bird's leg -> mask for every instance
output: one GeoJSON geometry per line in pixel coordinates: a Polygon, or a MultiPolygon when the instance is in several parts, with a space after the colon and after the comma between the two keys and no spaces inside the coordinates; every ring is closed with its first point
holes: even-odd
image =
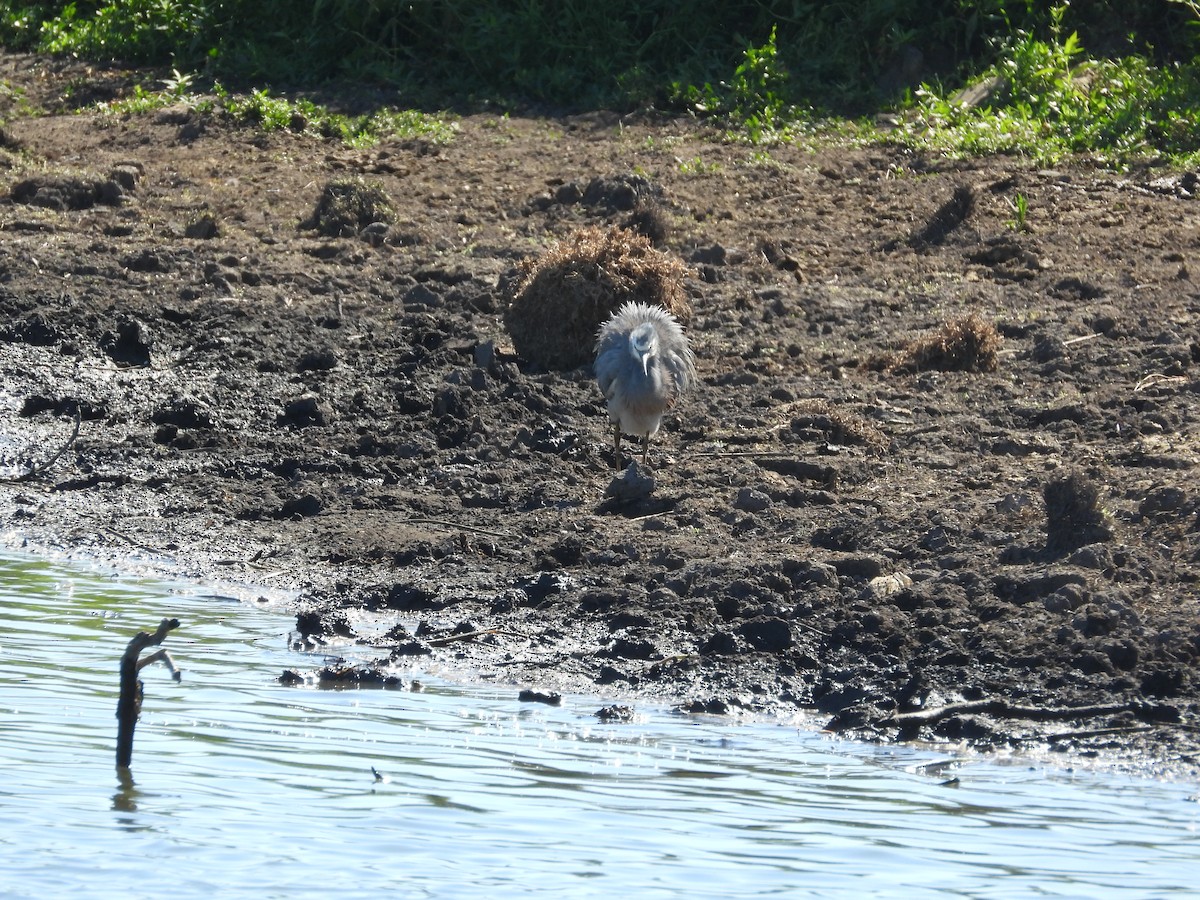
{"type": "Polygon", "coordinates": [[[643,438],[643,452],[642,457],[643,465],[648,465],[648,451],[650,440],[649,434],[646,434],[643,438]]]}
{"type": "Polygon", "coordinates": [[[614,427],[614,465],[616,468],[620,468],[621,459],[620,452],[620,423],[618,422],[614,427]]]}

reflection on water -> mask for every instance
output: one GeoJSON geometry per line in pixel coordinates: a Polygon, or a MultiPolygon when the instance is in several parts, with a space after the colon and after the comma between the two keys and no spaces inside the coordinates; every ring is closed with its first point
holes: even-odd
{"type": "Polygon", "coordinates": [[[1187,800],[1194,787],[972,762],[947,764],[924,752],[847,746],[782,725],[731,725],[647,710],[631,724],[600,724],[592,714],[603,701],[570,696],[562,708],[519,703],[509,688],[463,689],[425,679],[424,690],[318,690],[280,686],[275,679],[284,667],[316,665],[287,652],[288,619],[237,601],[0,557],[0,896],[227,896],[298,897],[539,895],[550,897],[807,896],[933,893],[983,897],[1041,894],[1081,896],[1129,891],[1142,896],[1191,891],[1200,867],[1199,804],[1187,800]],[[146,698],[134,745],[132,779],[121,780],[114,766],[117,663],[131,635],[173,615],[183,623],[165,642],[184,674],[178,685],[160,665],[143,670],[146,698]]]}

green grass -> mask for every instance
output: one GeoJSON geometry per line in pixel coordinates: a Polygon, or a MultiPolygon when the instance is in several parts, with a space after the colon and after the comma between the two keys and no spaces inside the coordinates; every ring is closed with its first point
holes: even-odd
{"type": "Polygon", "coordinates": [[[900,126],[883,139],[915,148],[960,156],[1000,153],[1020,154],[1042,163],[1051,163],[1071,155],[1087,155],[1099,163],[1117,165],[1158,160],[1179,165],[1193,165],[1200,156],[1200,132],[1193,126],[1200,116],[1200,67],[1196,62],[1156,65],[1137,54],[1113,61],[1088,57],[1075,32],[1050,43],[1022,33],[997,63],[972,82],[993,87],[988,100],[972,106],[963,101],[961,91],[938,85],[922,85],[902,113],[900,126]]]}
{"type": "Polygon", "coordinates": [[[272,95],[266,87],[243,93],[232,92],[218,82],[213,85],[211,94],[199,94],[191,91],[196,77],[175,71],[160,90],[149,90],[138,84],[129,96],[100,105],[99,109],[106,114],[116,116],[132,116],[183,103],[199,113],[224,116],[236,123],[260,128],[265,131],[286,130],[337,139],[350,147],[368,147],[388,139],[424,139],[436,143],[450,143],[458,126],[449,116],[418,111],[382,108],[358,117],[336,113],[306,98],[292,100],[272,95]]]}
{"type": "Polygon", "coordinates": [[[686,104],[697,114],[717,116],[729,124],[729,137],[757,144],[786,140],[790,131],[805,119],[800,109],[788,103],[786,93],[791,74],[780,58],[777,43],[777,28],[773,27],[766,43],[759,47],[749,46],[743,52],[743,57],[728,80],[696,86],[677,83],[672,86],[675,99],[686,104]]]}
{"type": "Polygon", "coordinates": [[[1010,228],[1015,231],[1025,231],[1029,230],[1028,218],[1028,199],[1018,191],[1010,202],[1010,205],[1013,211],[1013,217],[1008,223],[1010,228]]]}
{"type": "MultiPolygon", "coordinates": [[[[235,0],[78,0],[70,2],[0,2],[0,42],[9,47],[98,60],[118,60],[190,72],[236,87],[194,101],[258,128],[309,131],[359,146],[397,135],[448,141],[454,130],[446,116],[428,111],[452,108],[549,112],[605,107],[627,110],[651,107],[689,113],[717,125],[729,139],[757,146],[824,139],[887,142],[939,154],[1014,153],[1045,163],[1080,153],[1114,166],[1152,159],[1190,166],[1200,153],[1200,3],[1195,0],[1097,0],[1045,4],[1027,0],[863,0],[857,3],[749,0],[610,0],[602,4],[586,0],[235,0]],[[330,82],[362,84],[391,92],[403,107],[354,116],[337,115],[308,101],[283,99],[330,82]],[[995,84],[985,103],[963,103],[963,86],[995,84]],[[877,129],[874,114],[892,112],[896,127],[877,129]],[[897,78],[897,65],[916,54],[918,68],[897,78]]],[[[139,89],[112,109],[129,115],[192,97],[191,83],[139,89]]]]}
{"type": "Polygon", "coordinates": [[[719,164],[705,162],[701,156],[696,156],[690,159],[678,161],[678,169],[682,174],[691,175],[708,175],[720,173],[721,169],[719,164]]]}

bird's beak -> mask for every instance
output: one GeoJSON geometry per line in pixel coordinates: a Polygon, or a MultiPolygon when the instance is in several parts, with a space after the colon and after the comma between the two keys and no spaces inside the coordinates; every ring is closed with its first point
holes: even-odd
{"type": "Polygon", "coordinates": [[[644,374],[648,377],[648,365],[651,355],[649,352],[643,352],[640,357],[643,367],[644,374]]]}

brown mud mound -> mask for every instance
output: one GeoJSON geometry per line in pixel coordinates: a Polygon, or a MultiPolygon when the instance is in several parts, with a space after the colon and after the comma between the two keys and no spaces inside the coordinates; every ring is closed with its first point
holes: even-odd
{"type": "MultiPolygon", "coordinates": [[[[692,121],[595,114],[553,121],[481,115],[462,119],[452,144],[349,148],[298,132],[264,134],[178,107],[127,119],[64,109],[81,72],[68,64],[0,56],[0,110],[11,147],[0,159],[0,508],[8,543],[166,561],[185,577],[235,579],[299,592],[297,641],[348,657],[329,672],[385,684],[392,666],[412,663],[550,693],[597,686],[623,704],[648,696],[715,713],[803,711],[853,736],[1060,751],[1155,772],[1195,775],[1200,701],[1200,369],[1197,202],[1170,173],[1112,174],[1077,164],[1044,171],[1010,158],[948,161],[885,148],[748,147],[724,142],[692,121]],[[651,450],[654,493],[633,504],[610,503],[605,407],[587,366],[554,370],[509,353],[503,308],[522,261],[582,228],[627,225],[651,204],[656,247],[681,265],[701,383],[678,406],[651,450]],[[395,216],[336,238],[303,229],[327,184],[350,177],[379,185],[395,216]],[[990,364],[879,367],[873,360],[973,315],[996,329],[967,354],[990,364]],[[62,202],[30,204],[23,183],[53,177],[62,202]],[[120,202],[79,203],[107,172],[120,202]],[[1011,229],[1009,198],[1027,197],[1030,232],[1011,229]]],[[[130,73],[91,71],[127,91],[130,73]]]]}
{"type": "Polygon", "coordinates": [[[610,315],[629,301],[661,306],[685,324],[693,313],[684,288],[685,269],[678,257],[656,250],[644,235],[616,226],[603,229],[585,226],[540,255],[520,262],[514,292],[505,312],[505,322],[517,352],[524,360],[551,369],[574,369],[592,362],[598,331],[610,315]]]}

